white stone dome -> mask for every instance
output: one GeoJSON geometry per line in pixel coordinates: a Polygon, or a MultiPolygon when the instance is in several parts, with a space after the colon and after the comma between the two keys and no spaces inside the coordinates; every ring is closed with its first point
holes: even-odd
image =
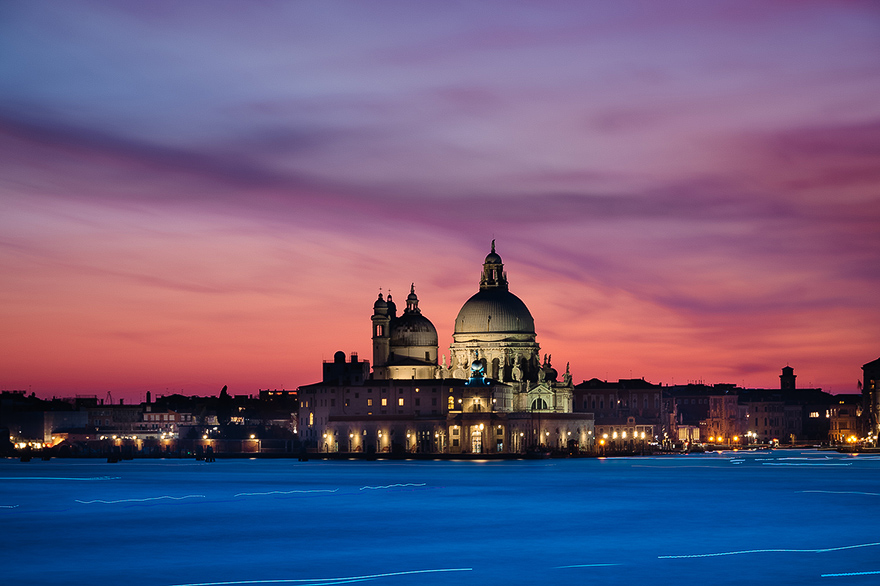
{"type": "Polygon", "coordinates": [[[463,306],[459,312],[455,322],[454,334],[495,333],[514,333],[535,335],[535,326],[533,317],[527,307],[517,296],[505,289],[497,288],[481,290],[471,297],[463,306]]]}

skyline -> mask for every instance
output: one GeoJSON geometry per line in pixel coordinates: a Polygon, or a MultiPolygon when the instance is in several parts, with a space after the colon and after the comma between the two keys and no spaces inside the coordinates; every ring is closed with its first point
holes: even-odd
{"type": "Polygon", "coordinates": [[[534,315],[539,343],[558,369],[570,361],[574,380],[643,377],[654,383],[719,382],[774,389],[782,366],[794,366],[799,386],[855,393],[861,365],[878,357],[880,267],[880,9],[870,3],[776,2],[575,3],[297,4],[80,2],[51,5],[9,1],[0,7],[0,226],[0,390],[31,389],[40,396],[88,393],[142,401],[145,391],[216,395],[225,384],[233,395],[313,383],[337,349],[370,360],[370,312],[378,291],[392,291],[399,307],[414,282],[423,312],[439,330],[440,354],[447,354],[456,313],[477,289],[481,264],[494,237],[514,291],[534,315]]]}

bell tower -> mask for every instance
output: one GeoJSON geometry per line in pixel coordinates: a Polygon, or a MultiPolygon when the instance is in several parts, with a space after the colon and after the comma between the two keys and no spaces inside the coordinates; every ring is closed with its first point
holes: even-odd
{"type": "Polygon", "coordinates": [[[390,344],[390,329],[391,317],[388,306],[381,293],[379,293],[378,298],[374,304],[374,312],[371,318],[372,323],[373,357],[373,362],[374,370],[385,366],[389,360],[390,344]]]}

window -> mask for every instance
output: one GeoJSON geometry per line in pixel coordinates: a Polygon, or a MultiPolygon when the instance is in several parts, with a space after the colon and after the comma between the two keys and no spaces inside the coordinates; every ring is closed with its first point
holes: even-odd
{"type": "MultiPolygon", "coordinates": [[[[420,398],[416,398],[415,401],[415,406],[420,406],[420,398]]],[[[401,400],[402,402],[402,399],[401,400]]]]}
{"type": "Polygon", "coordinates": [[[399,406],[403,406],[404,404],[404,398],[402,397],[401,396],[398,400],[398,404],[399,406]]]}
{"type": "Polygon", "coordinates": [[[333,407],[335,407],[335,398],[331,398],[330,402],[330,406],[333,407]]]}
{"type": "Polygon", "coordinates": [[[382,398],[381,401],[381,405],[383,406],[387,406],[387,398],[382,398]]]}
{"type": "Polygon", "coordinates": [[[347,398],[346,397],[344,404],[345,407],[348,407],[350,404],[350,400],[347,398]]]}
{"type": "Polygon", "coordinates": [[[437,398],[435,397],[433,398],[432,399],[432,406],[436,406],[437,404],[437,398]]]}
{"type": "Polygon", "coordinates": [[[539,410],[548,408],[546,401],[542,398],[538,397],[532,402],[531,409],[534,410],[539,410]]]}
{"type": "Polygon", "coordinates": [[[367,404],[368,406],[372,406],[373,404],[373,400],[372,398],[368,398],[367,400],[367,404]]]}
{"type": "Polygon", "coordinates": [[[457,438],[453,438],[452,443],[453,447],[458,447],[459,445],[459,439],[457,438]]]}
{"type": "Polygon", "coordinates": [[[384,326],[380,324],[381,325],[377,325],[376,330],[376,336],[383,336],[384,334],[384,326]]]}
{"type": "Polygon", "coordinates": [[[450,396],[448,400],[448,409],[450,410],[454,410],[455,406],[454,401],[454,397],[450,396]]]}
{"type": "Polygon", "coordinates": [[[309,414],[309,426],[315,425],[314,424],[314,414],[315,413],[311,412],[309,414]]]}

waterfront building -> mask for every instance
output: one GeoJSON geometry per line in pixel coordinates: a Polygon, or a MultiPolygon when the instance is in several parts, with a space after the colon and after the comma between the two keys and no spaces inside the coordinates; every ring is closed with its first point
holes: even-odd
{"type": "Polygon", "coordinates": [[[862,394],[841,394],[834,397],[835,402],[830,409],[830,421],[829,442],[838,445],[854,444],[863,437],[863,423],[862,394]]]}
{"type": "Polygon", "coordinates": [[[880,433],[880,357],[878,359],[867,363],[862,366],[863,374],[862,391],[864,416],[866,424],[865,430],[875,444],[877,443],[877,438],[880,433]]]}
{"type": "Polygon", "coordinates": [[[613,382],[592,378],[575,386],[573,392],[573,404],[575,412],[595,414],[595,436],[600,440],[604,440],[604,445],[621,449],[636,449],[643,444],[657,442],[664,433],[668,436],[669,430],[664,421],[662,406],[662,386],[650,383],[642,379],[623,379],[613,382]]]}
{"type": "Polygon", "coordinates": [[[595,439],[593,414],[573,411],[573,388],[569,366],[561,377],[547,354],[541,360],[534,320],[527,306],[510,291],[506,271],[493,243],[483,263],[478,292],[465,302],[457,316],[449,356],[438,361],[439,342],[434,324],[423,314],[413,283],[400,316],[391,295],[379,295],[373,305],[372,325],[373,367],[353,354],[347,361],[344,352],[336,352],[333,361],[324,364],[322,381],[298,388],[300,406],[298,425],[300,440],[314,449],[327,452],[518,453],[533,448],[588,449],[595,439]]]}

